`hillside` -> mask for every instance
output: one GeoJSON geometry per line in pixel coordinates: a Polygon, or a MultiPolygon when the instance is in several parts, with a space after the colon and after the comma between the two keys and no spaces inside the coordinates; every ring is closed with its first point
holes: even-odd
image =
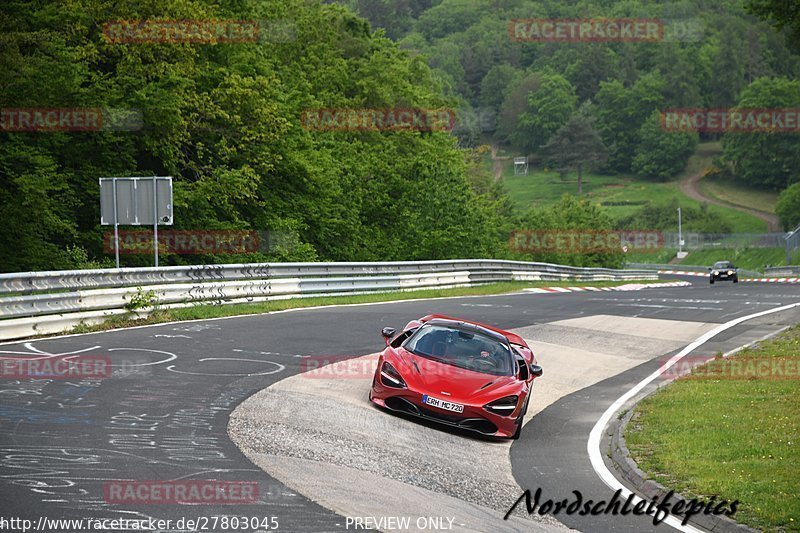
{"type": "MultiPolygon", "coordinates": [[[[174,230],[197,232],[243,230],[271,236],[260,249],[240,252],[164,253],[161,265],[312,260],[413,260],[467,257],[542,259],[547,257],[511,249],[508,236],[519,229],[674,229],[676,207],[684,208],[686,231],[763,232],[767,223],[741,210],[742,203],[764,211],[772,205],[783,226],[791,226],[800,215],[800,177],[800,147],[796,133],[667,131],[661,124],[663,110],[678,107],[800,107],[800,61],[789,30],[778,30],[745,10],[739,1],[669,4],[639,0],[568,5],[552,0],[409,0],[401,2],[382,0],[163,0],[72,0],[61,3],[10,1],[0,6],[0,61],[7,75],[0,87],[0,219],[14,222],[0,237],[0,271],[88,268],[112,265],[107,226],[100,225],[98,177],[171,176],[174,184],[174,230]],[[508,26],[511,20],[538,18],[657,18],[664,27],[658,42],[536,42],[508,26]],[[708,165],[696,148],[718,141],[713,180],[697,185],[721,204],[707,206],[681,193],[676,180],[696,165],[708,165]],[[483,144],[500,146],[500,156],[529,155],[533,165],[529,177],[512,176],[506,159],[493,161],[483,144]],[[100,124],[47,119],[73,113],[103,118],[100,124]],[[218,30],[233,26],[250,30],[232,36],[218,30]]],[[[548,257],[588,265],[619,265],[619,252],[548,257]]],[[[136,253],[122,256],[122,266],[151,265],[150,254],[136,253]]]]}

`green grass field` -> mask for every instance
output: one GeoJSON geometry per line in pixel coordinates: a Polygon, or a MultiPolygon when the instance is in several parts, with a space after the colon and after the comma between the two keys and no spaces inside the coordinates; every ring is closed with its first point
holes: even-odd
{"type": "MultiPolygon", "coordinates": [[[[649,201],[667,202],[676,197],[681,207],[697,207],[701,203],[681,193],[677,181],[659,182],[631,176],[607,176],[589,173],[585,175],[583,181],[583,196],[601,205],[612,218],[617,219],[633,214],[649,201]]],[[[577,176],[572,172],[564,181],[556,171],[530,167],[527,176],[515,176],[513,160],[503,160],[502,181],[514,204],[521,209],[547,206],[555,203],[565,194],[578,194],[577,176]]],[[[761,233],[767,231],[767,223],[754,216],[729,207],[710,205],[709,210],[719,214],[722,219],[729,223],[734,233],[761,233]]],[[[697,172],[710,167],[712,158],[719,153],[719,143],[704,143],[699,146],[697,152],[689,160],[686,169],[681,176],[697,172]]],[[[491,169],[491,159],[488,163],[491,169]]]]}
{"type": "MultiPolygon", "coordinates": [[[[793,379],[719,377],[700,379],[698,369],[690,378],[681,378],[640,403],[625,433],[627,445],[639,466],[658,482],[690,498],[740,500],[739,509],[734,517],[737,521],[765,531],[800,531],[800,397],[798,385],[800,358],[800,325],[795,327],[776,338],[741,352],[731,360],[755,365],[755,358],[783,358],[784,376],[794,367],[793,379]]],[[[721,363],[712,362],[706,370],[723,374],[721,363]]]]}
{"type": "Polygon", "coordinates": [[[746,207],[773,214],[778,197],[778,192],[756,189],[734,182],[706,177],[699,182],[699,188],[705,194],[721,201],[735,205],[746,207]]]}
{"type": "MultiPolygon", "coordinates": [[[[617,219],[634,213],[649,201],[665,203],[676,197],[680,206],[697,207],[701,203],[684,195],[679,189],[677,181],[663,182],[652,181],[629,176],[607,176],[595,174],[584,175],[583,197],[600,204],[612,218],[617,219]],[[605,203],[625,205],[602,205],[605,203]]],[[[512,162],[505,160],[502,178],[504,185],[515,205],[521,209],[551,205],[559,200],[563,194],[577,194],[577,178],[571,174],[565,182],[556,171],[530,168],[527,176],[515,176],[512,162]]],[[[729,223],[734,233],[758,233],[767,231],[767,224],[756,217],[727,207],[710,205],[709,210],[718,214],[729,223]]]]}
{"type": "Polygon", "coordinates": [[[629,263],[664,264],[676,257],[677,249],[665,249],[667,248],[650,252],[628,252],[625,256],[625,261],[629,263]]]}
{"type": "Polygon", "coordinates": [[[763,271],[764,265],[777,266],[786,264],[785,257],[785,249],[781,248],[740,248],[738,249],[730,249],[702,250],[692,251],[681,263],[688,265],[710,266],[717,261],[728,260],[733,262],[737,267],[750,270],[763,271]]]}

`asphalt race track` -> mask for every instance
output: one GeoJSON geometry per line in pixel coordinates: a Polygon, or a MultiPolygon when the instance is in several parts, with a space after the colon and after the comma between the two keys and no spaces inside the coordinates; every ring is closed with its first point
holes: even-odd
{"type": "MultiPolygon", "coordinates": [[[[412,516],[412,531],[417,517],[450,518],[455,531],[557,531],[572,528],[584,531],[672,531],[665,523],[655,528],[647,517],[558,515],[560,520],[517,513],[507,522],[501,517],[523,490],[541,488],[545,498],[566,499],[577,489],[587,498],[609,499],[612,493],[592,469],[586,449],[589,432],[608,406],[671,355],[718,323],[800,301],[800,284],[709,283],[695,278],[693,287],[647,289],[639,291],[519,294],[310,309],[254,316],[163,325],[0,345],[0,357],[48,357],[58,354],[106,355],[113,363],[113,375],[103,380],[4,379],[0,384],[0,497],[4,515],[37,522],[42,518],[152,518],[173,520],[212,516],[277,517],[280,531],[335,531],[355,529],[346,517],[412,516]],[[309,377],[300,375],[314,361],[361,357],[366,365],[382,347],[381,326],[403,327],[408,320],[433,312],[461,316],[516,330],[530,342],[546,373],[537,383],[521,439],[512,444],[476,438],[384,413],[367,403],[368,377],[309,377]],[[107,504],[103,489],[109,480],[177,480],[255,481],[260,486],[258,502],[250,504],[183,505],[107,504]]],[[[758,318],[727,330],[697,351],[709,355],[745,344],[800,320],[797,310],[758,318]]]]}

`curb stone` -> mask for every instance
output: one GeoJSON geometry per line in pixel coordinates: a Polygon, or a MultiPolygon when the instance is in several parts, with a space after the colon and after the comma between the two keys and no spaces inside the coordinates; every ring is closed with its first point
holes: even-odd
{"type": "Polygon", "coordinates": [[[562,287],[552,287],[524,288],[523,291],[531,293],[541,294],[564,293],[591,291],[636,291],[651,288],[685,287],[693,285],[691,283],[683,281],[677,281],[675,282],[649,283],[645,284],[629,283],[624,285],[609,287],[580,286],[562,287]]]}

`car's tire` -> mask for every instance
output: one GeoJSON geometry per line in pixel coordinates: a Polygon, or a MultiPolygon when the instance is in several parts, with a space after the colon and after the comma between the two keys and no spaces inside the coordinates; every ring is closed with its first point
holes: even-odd
{"type": "Polygon", "coordinates": [[[515,440],[519,439],[521,433],[525,415],[527,411],[530,399],[530,392],[529,394],[524,407],[521,413],[518,418],[517,428],[511,438],[515,440]]]}
{"type": "Polygon", "coordinates": [[[519,421],[518,419],[517,427],[514,434],[512,435],[511,439],[514,440],[518,440],[521,434],[522,429],[523,425],[523,417],[520,417],[519,421]]]}
{"type": "Polygon", "coordinates": [[[710,279],[710,283],[712,286],[715,282],[713,277],[711,278],[710,279]]]}
{"type": "Polygon", "coordinates": [[[738,277],[734,277],[733,280],[734,283],[738,283],[739,282],[738,277]]]}

